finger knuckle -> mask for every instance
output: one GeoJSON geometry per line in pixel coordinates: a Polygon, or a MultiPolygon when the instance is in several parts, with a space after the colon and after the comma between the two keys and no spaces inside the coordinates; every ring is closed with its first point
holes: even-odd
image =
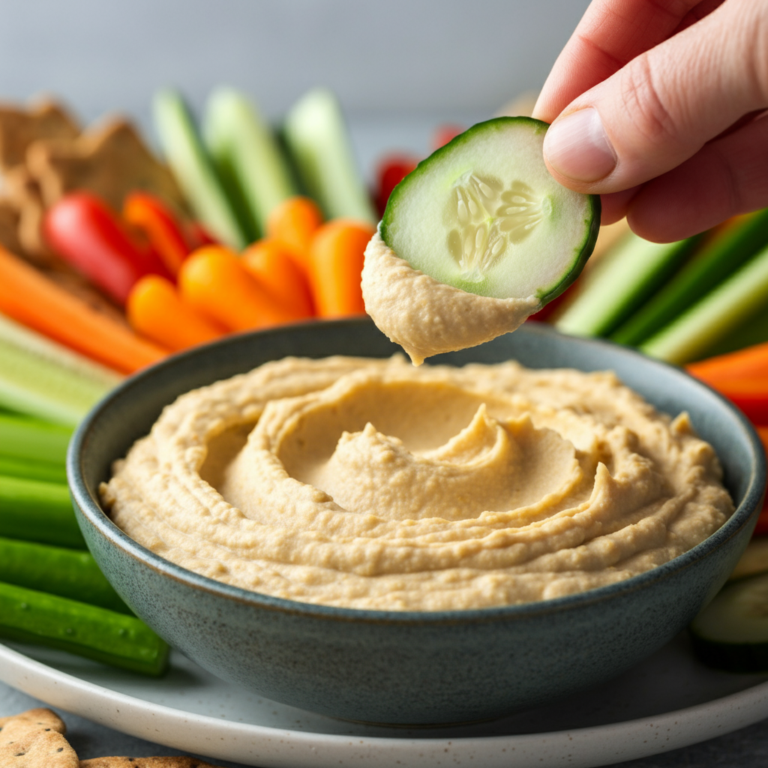
{"type": "Polygon", "coordinates": [[[679,129],[672,104],[672,95],[662,87],[662,80],[657,75],[649,57],[644,54],[632,61],[631,65],[625,68],[621,84],[622,104],[634,127],[646,142],[656,145],[666,145],[677,140],[679,129]]]}

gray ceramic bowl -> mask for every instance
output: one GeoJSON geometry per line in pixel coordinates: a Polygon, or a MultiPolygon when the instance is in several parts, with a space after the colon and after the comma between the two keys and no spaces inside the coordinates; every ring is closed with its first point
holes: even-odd
{"type": "Polygon", "coordinates": [[[397,349],[368,321],[340,321],[237,336],[174,357],[128,380],[95,408],[78,430],[70,446],[68,473],[79,522],[90,550],[120,595],[160,635],[210,672],[275,700],[336,717],[386,724],[447,724],[490,719],[561,696],[615,676],[661,647],[686,625],[722,585],[747,544],[760,509],[765,483],[765,460],[757,435],[744,418],[720,397],[679,370],[611,344],[566,337],[535,323],[483,346],[434,359],[453,364],[517,360],[529,367],[571,367],[583,370],[611,369],[660,409],[674,415],[687,409],[699,434],[714,445],[724,466],[726,484],[739,507],[731,519],[709,539],[674,561],[626,581],[568,597],[519,606],[439,613],[366,611],[317,606],[266,596],[218,583],[166,561],[132,541],[110,521],[99,506],[97,486],[108,477],[112,461],[124,455],[133,442],[148,431],[163,407],[183,392],[287,355],[320,357],[338,353],[375,357],[389,356],[397,349]]]}

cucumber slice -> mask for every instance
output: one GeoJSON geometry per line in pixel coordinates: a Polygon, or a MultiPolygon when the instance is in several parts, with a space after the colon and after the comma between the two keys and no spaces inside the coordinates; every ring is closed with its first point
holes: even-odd
{"type": "Polygon", "coordinates": [[[283,129],[283,136],[302,183],[311,197],[319,204],[327,218],[345,217],[372,223],[378,221],[371,200],[356,166],[346,125],[337,100],[331,92],[325,89],[315,89],[303,96],[292,108],[286,117],[283,129]]]}
{"type": "Polygon", "coordinates": [[[380,228],[382,239],[395,254],[434,280],[472,294],[499,299],[538,297],[540,306],[562,293],[577,277],[594,247],[600,220],[600,198],[573,192],[554,181],[543,162],[542,144],[548,124],[530,118],[500,117],[475,125],[427,158],[395,188],[388,202],[380,228]]]}
{"type": "Polygon", "coordinates": [[[203,144],[199,136],[192,117],[180,94],[172,90],[163,90],[156,94],[154,102],[154,118],[162,149],[170,167],[196,215],[215,237],[228,246],[240,250],[248,244],[245,226],[238,218],[203,144]]]}
{"type": "Polygon", "coordinates": [[[768,670],[768,573],[735,582],[725,587],[703,611],[695,618],[690,627],[694,650],[699,658],[708,665],[735,672],[759,672],[768,670]]]}
{"type": "Polygon", "coordinates": [[[231,184],[236,187],[247,208],[254,238],[265,233],[267,218],[273,207],[297,192],[281,149],[273,136],[270,128],[262,117],[255,105],[239,92],[230,88],[220,88],[211,95],[207,107],[203,133],[206,144],[221,176],[229,179],[231,184]]]}
{"type": "Polygon", "coordinates": [[[729,581],[749,577],[768,572],[768,538],[760,536],[752,539],[729,577],[729,581]]]}

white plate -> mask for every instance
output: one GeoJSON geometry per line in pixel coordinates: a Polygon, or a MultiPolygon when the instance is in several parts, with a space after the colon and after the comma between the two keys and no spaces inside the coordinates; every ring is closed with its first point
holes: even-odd
{"type": "Polygon", "coordinates": [[[0,680],[54,706],[134,736],[215,759],[269,767],[322,768],[339,765],[372,766],[404,766],[475,765],[490,768],[498,766],[599,766],[659,753],[718,736],[768,717],[768,677],[764,675],[732,675],[708,669],[695,662],[684,634],[642,664],[609,683],[569,699],[490,723],[455,729],[392,730],[337,721],[267,700],[215,678],[176,652],[172,657],[172,669],[163,680],[147,679],[61,653],[17,644],[0,645],[0,680]]]}

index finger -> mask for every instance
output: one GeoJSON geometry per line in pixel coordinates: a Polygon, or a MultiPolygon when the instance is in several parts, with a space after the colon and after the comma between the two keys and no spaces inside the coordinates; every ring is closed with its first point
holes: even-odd
{"type": "Polygon", "coordinates": [[[575,98],[612,75],[635,57],[664,41],[684,23],[696,6],[706,5],[708,11],[723,0],[669,0],[662,2],[655,0],[593,0],[554,65],[544,85],[532,116],[551,123],[575,98]]]}

